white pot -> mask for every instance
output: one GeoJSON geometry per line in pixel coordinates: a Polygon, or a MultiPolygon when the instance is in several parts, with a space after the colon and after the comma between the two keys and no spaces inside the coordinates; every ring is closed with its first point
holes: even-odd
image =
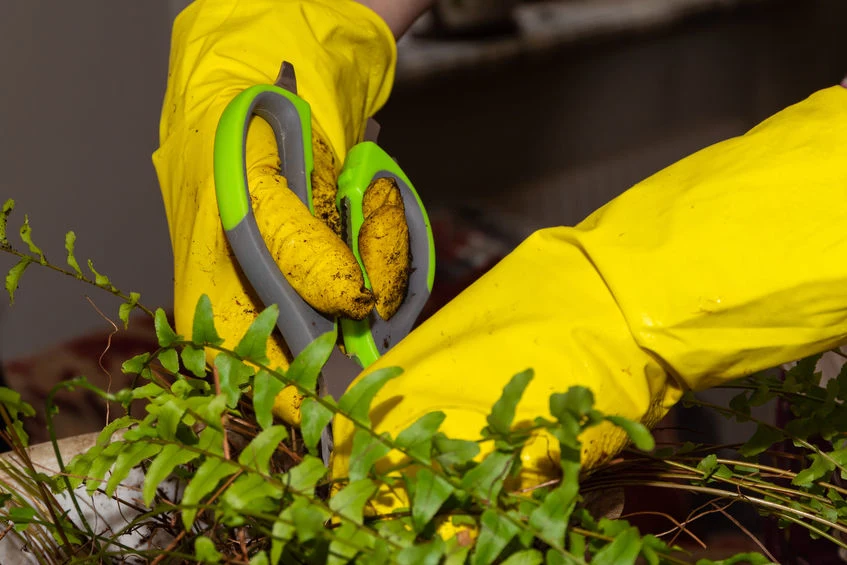
{"type": "MultiPolygon", "coordinates": [[[[74,491],[79,502],[83,515],[88,523],[98,534],[108,537],[126,526],[142,512],[141,492],[144,476],[141,469],[135,468],[110,499],[100,491],[88,496],[84,484],[74,491]]],[[[25,531],[20,533],[10,530],[0,541],[0,563],[7,565],[38,563],[35,554],[45,549],[38,547],[38,539],[51,540],[44,530],[36,531],[41,527],[31,523],[25,531]]],[[[165,547],[173,539],[159,529],[151,539],[148,531],[141,529],[118,537],[120,543],[132,548],[165,547]]],[[[51,475],[58,474],[59,468],[52,445],[48,442],[29,447],[28,452],[36,471],[51,475]]],[[[83,453],[95,445],[98,433],[92,433],[59,440],[58,445],[63,461],[66,465],[75,455],[83,453]]],[[[23,493],[19,483],[10,474],[10,467],[20,469],[24,464],[13,452],[0,455],[0,491],[9,493],[9,486],[14,492],[23,493]]],[[[68,518],[81,527],[79,516],[67,493],[54,495],[61,508],[68,512],[68,518]]],[[[46,514],[46,508],[39,500],[27,497],[31,504],[46,514]]],[[[170,483],[162,487],[176,490],[177,484],[170,483]]]]}

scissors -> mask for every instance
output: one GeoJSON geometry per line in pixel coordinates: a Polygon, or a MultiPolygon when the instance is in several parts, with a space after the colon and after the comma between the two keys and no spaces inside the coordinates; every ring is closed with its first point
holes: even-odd
{"type": "MultiPolygon", "coordinates": [[[[248,125],[254,115],[266,121],[275,133],[281,163],[280,174],[286,178],[289,187],[313,213],[311,175],[313,169],[311,111],[308,103],[298,96],[294,68],[289,62],[284,62],[274,85],[255,85],[244,90],[229,103],[218,123],[214,146],[214,180],[221,222],[240,268],[264,305],[276,304],[279,309],[277,326],[292,355],[297,356],[313,341],[327,332],[340,332],[344,347],[335,346],[321,372],[318,394],[340,398],[357,375],[409,333],[431,293],[435,270],[434,244],[430,222],[424,206],[412,184],[396,162],[373,141],[367,140],[357,144],[349,151],[338,179],[336,205],[341,213],[344,236],[362,270],[366,286],[372,288],[358,249],[359,231],[363,222],[362,199],[370,183],[377,178],[391,177],[396,181],[402,195],[409,234],[411,260],[408,289],[404,301],[390,320],[383,320],[374,309],[363,321],[330,317],[312,308],[290,285],[273,259],[260,233],[251,207],[245,160],[248,125]]],[[[322,436],[322,456],[326,464],[333,445],[329,425],[322,436]]]]}

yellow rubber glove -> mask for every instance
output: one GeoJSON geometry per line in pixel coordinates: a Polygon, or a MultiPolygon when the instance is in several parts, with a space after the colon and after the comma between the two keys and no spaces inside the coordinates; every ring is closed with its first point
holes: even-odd
{"type": "MultiPolygon", "coordinates": [[[[649,178],[595,212],[578,226],[546,229],[532,235],[486,275],[389,351],[369,371],[399,365],[406,372],[386,385],[375,398],[371,415],[377,432],[395,435],[427,412],[440,410],[447,414],[441,430],[453,438],[476,439],[494,402],[512,375],[531,367],[536,373],[516,411],[515,424],[549,414],[548,396],[578,384],[593,389],[597,409],[654,425],[687,389],[699,390],[843,344],[847,336],[847,89],[833,86],[777,114],[743,136],[706,148],[649,178]]],[[[523,487],[555,477],[559,453],[557,441],[540,434],[523,451],[523,487]]],[[[591,468],[622,450],[627,439],[622,431],[607,424],[587,430],[582,437],[584,466],[591,468]]],[[[337,417],[334,429],[337,450],[332,469],[335,478],[346,477],[353,429],[350,421],[337,417]]],[[[377,508],[377,512],[409,504],[401,491],[391,491],[377,508]]]]}
{"type": "MultiPolygon", "coordinates": [[[[244,89],[253,85],[274,83],[283,60],[294,64],[299,95],[311,105],[316,140],[314,190],[333,183],[349,148],[362,138],[367,120],[386,102],[393,81],[396,53],[394,38],[383,20],[368,8],[350,0],[249,0],[195,0],[174,22],[168,80],[160,127],[160,147],[153,156],[165,204],[175,261],[175,320],[177,332],[190,336],[194,308],[201,294],[208,294],[215,309],[215,320],[226,347],[233,348],[263,307],[235,265],[220,222],[213,180],[213,143],[218,120],[227,104],[244,89]]],[[[330,267],[343,274],[343,268],[362,276],[351,252],[343,244],[333,260],[323,250],[316,252],[315,241],[335,237],[325,223],[311,217],[308,211],[286,188],[285,179],[279,176],[278,149],[271,129],[262,119],[252,120],[247,139],[247,170],[256,219],[274,257],[302,244],[315,269],[330,267]],[[273,235],[292,216],[297,216],[315,237],[283,240],[273,235]]],[[[290,423],[298,424],[301,397],[291,387],[279,395],[274,411],[290,423]]],[[[288,367],[284,343],[271,341],[268,353],[273,366],[288,367]]],[[[350,293],[342,297],[340,310],[356,308],[368,296],[356,295],[362,285],[353,284],[350,293]]],[[[321,290],[329,287],[332,281],[321,279],[312,287],[321,290]]]]}

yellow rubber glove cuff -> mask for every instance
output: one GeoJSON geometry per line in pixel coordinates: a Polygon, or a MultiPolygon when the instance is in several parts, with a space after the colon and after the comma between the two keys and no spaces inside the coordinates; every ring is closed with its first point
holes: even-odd
{"type": "MultiPolygon", "coordinates": [[[[687,389],[702,389],[843,344],[847,334],[847,89],[833,86],[779,113],[744,135],[704,149],[635,186],[575,227],[558,227],[537,232],[476,283],[399,343],[370,369],[399,365],[406,372],[386,385],[375,398],[371,415],[377,432],[394,436],[428,411],[446,412],[441,430],[454,438],[477,439],[492,405],[512,375],[531,367],[536,373],[516,411],[515,424],[549,415],[548,396],[578,384],[593,389],[598,410],[654,425],[687,389]]],[[[523,488],[557,476],[558,442],[541,434],[523,451],[523,488]]],[[[607,424],[583,433],[583,464],[589,469],[619,452],[627,442],[623,432],[607,424]]],[[[333,477],[347,477],[353,427],[348,419],[336,418],[333,477]]],[[[401,490],[386,492],[375,510],[382,512],[409,504],[401,490]]],[[[379,465],[383,471],[400,459],[394,451],[379,465]]]]}
{"type": "MultiPolygon", "coordinates": [[[[292,63],[296,71],[299,95],[311,104],[315,130],[325,138],[335,155],[336,166],[342,163],[348,148],[362,137],[367,119],[386,102],[393,80],[397,52],[393,37],[385,23],[369,9],[351,0],[292,1],[288,0],[195,0],[174,22],[168,80],[160,127],[160,147],[153,156],[164,200],[174,255],[175,279],[175,319],[177,332],[190,336],[195,305],[202,294],[208,294],[215,309],[216,324],[226,347],[233,348],[262,307],[235,265],[219,219],[213,180],[213,141],[219,117],[230,100],[250,85],[274,83],[283,59],[292,63]]],[[[248,133],[247,162],[251,186],[261,183],[267,171],[278,167],[277,145],[269,126],[261,120],[253,120],[248,133]]],[[[286,389],[278,399],[275,412],[291,423],[299,423],[299,397],[293,389],[286,389]]],[[[268,345],[271,364],[285,368],[289,365],[283,343],[274,340],[268,345]]],[[[265,222],[273,225],[274,209],[262,209],[265,222]]]]}

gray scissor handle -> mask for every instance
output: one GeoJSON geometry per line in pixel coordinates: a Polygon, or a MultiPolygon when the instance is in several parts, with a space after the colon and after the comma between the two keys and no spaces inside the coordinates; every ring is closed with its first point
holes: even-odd
{"type": "MultiPolygon", "coordinates": [[[[241,268],[261,301],[266,305],[277,304],[280,310],[277,325],[292,355],[296,356],[319,336],[336,329],[335,320],[315,310],[292,288],[277,265],[260,233],[251,208],[242,221],[226,233],[241,268]]],[[[273,128],[282,164],[280,173],[286,178],[289,188],[304,201],[308,203],[307,174],[303,143],[303,126],[296,108],[281,89],[262,91],[255,96],[249,111],[263,119],[273,128]]],[[[245,148],[249,122],[246,118],[244,125],[244,139],[245,148]]]]}

